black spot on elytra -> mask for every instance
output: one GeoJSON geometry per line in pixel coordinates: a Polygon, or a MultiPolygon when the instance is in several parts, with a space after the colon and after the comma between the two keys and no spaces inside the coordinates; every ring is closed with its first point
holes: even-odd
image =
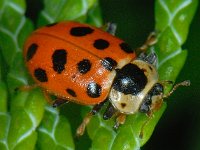
{"type": "Polygon", "coordinates": [[[28,60],[32,59],[36,52],[38,48],[38,45],[35,43],[31,44],[28,48],[26,57],[26,61],[30,61],[28,60]]]}
{"type": "Polygon", "coordinates": [[[59,49],[55,50],[52,56],[52,60],[54,72],[55,70],[57,73],[61,73],[65,68],[65,65],[67,61],[67,51],[63,49],[59,49]]]}
{"type": "Polygon", "coordinates": [[[70,35],[75,36],[84,36],[88,34],[90,34],[95,30],[89,27],[73,27],[72,29],[71,27],[70,34],[70,35]]]}
{"type": "Polygon", "coordinates": [[[92,82],[88,84],[87,89],[87,93],[89,97],[96,98],[100,96],[101,94],[102,89],[100,85],[94,82],[92,82]]]}
{"type": "Polygon", "coordinates": [[[144,73],[145,72],[136,65],[130,63],[126,65],[121,69],[117,70],[116,69],[117,73],[113,83],[113,88],[116,90],[125,94],[129,94],[136,95],[143,90],[147,83],[147,78],[144,73]]]}
{"type": "Polygon", "coordinates": [[[55,23],[47,24],[46,27],[50,27],[54,26],[58,24],[56,21],[55,23]]]}
{"type": "Polygon", "coordinates": [[[101,63],[104,68],[110,71],[114,70],[113,69],[117,64],[117,62],[113,59],[109,57],[107,57],[103,59],[101,63]]]}
{"type": "Polygon", "coordinates": [[[45,70],[41,68],[37,68],[36,70],[35,68],[34,75],[38,81],[43,82],[47,82],[48,80],[48,78],[45,70]]]}
{"type": "Polygon", "coordinates": [[[67,90],[66,88],[67,93],[74,97],[78,97],[77,96],[74,90],[68,88],[67,90]]]}
{"type": "Polygon", "coordinates": [[[78,63],[77,66],[79,72],[83,74],[87,73],[91,68],[91,63],[88,59],[84,59],[78,63]]]}
{"type": "Polygon", "coordinates": [[[94,47],[99,50],[103,50],[109,47],[109,42],[106,40],[102,39],[99,39],[95,40],[95,42],[93,44],[94,47]]]}
{"type": "Polygon", "coordinates": [[[127,53],[133,53],[133,49],[126,43],[124,42],[119,45],[121,49],[127,53]]]}

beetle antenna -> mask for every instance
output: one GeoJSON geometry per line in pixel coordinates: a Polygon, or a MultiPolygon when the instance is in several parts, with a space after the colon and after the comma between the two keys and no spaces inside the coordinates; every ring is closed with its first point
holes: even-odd
{"type": "Polygon", "coordinates": [[[155,32],[151,32],[148,37],[144,44],[140,47],[136,49],[136,54],[139,55],[144,52],[145,53],[149,47],[155,44],[156,42],[157,44],[157,39],[156,34],[157,36],[156,30],[155,32]]]}
{"type": "Polygon", "coordinates": [[[183,86],[190,86],[190,80],[185,80],[185,81],[178,83],[175,85],[174,86],[171,91],[167,94],[162,97],[164,98],[168,98],[178,87],[183,86]]]}

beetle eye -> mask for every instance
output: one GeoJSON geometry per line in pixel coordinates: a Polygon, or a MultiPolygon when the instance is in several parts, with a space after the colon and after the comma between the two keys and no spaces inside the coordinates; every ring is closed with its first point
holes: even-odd
{"type": "Polygon", "coordinates": [[[144,112],[145,113],[149,112],[151,104],[152,104],[152,97],[157,95],[161,95],[159,94],[163,93],[164,89],[162,85],[160,83],[156,83],[150,91],[146,96],[144,99],[144,100],[141,105],[139,109],[140,112],[144,112]]]}
{"type": "Polygon", "coordinates": [[[151,94],[151,96],[156,95],[161,95],[159,94],[163,93],[164,89],[162,84],[158,83],[156,83],[150,92],[151,94]]]}
{"type": "Polygon", "coordinates": [[[151,103],[152,105],[151,95],[149,94],[148,93],[144,100],[139,109],[139,111],[145,113],[149,112],[150,108],[151,103]]]}

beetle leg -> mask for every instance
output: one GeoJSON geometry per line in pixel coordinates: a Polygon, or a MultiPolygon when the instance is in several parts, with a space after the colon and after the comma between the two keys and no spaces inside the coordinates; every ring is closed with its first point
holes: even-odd
{"type": "Polygon", "coordinates": [[[55,108],[60,106],[64,104],[69,102],[69,101],[65,99],[58,98],[53,102],[52,106],[55,108]]]}
{"type": "MultiPolygon", "coordinates": [[[[116,109],[115,109],[111,103],[108,104],[110,105],[108,105],[106,110],[104,114],[103,115],[103,119],[106,120],[111,118],[114,114],[118,113],[116,109]]],[[[116,130],[117,130],[119,126],[125,123],[126,118],[126,114],[119,113],[119,114],[116,119],[115,125],[112,127],[116,130]]]]}
{"type": "Polygon", "coordinates": [[[43,92],[45,99],[47,102],[49,104],[53,107],[55,108],[62,105],[62,104],[70,102],[66,99],[58,98],[57,98],[54,100],[53,101],[49,94],[46,90],[43,90],[43,92]]]}
{"type": "Polygon", "coordinates": [[[117,130],[119,126],[125,123],[126,118],[126,114],[123,114],[121,113],[117,116],[115,124],[113,127],[116,131],[117,130]]]}
{"type": "Polygon", "coordinates": [[[106,120],[110,119],[114,114],[115,114],[116,110],[111,103],[109,103],[106,109],[106,110],[103,115],[103,119],[106,120]]]}
{"type": "Polygon", "coordinates": [[[42,90],[44,96],[46,101],[47,101],[48,104],[53,105],[53,101],[50,96],[49,94],[46,90],[42,90]]]}
{"type": "MultiPolygon", "coordinates": [[[[54,107],[57,107],[63,104],[68,102],[68,100],[57,98],[54,102],[49,95],[49,94],[46,90],[42,90],[46,101],[48,101],[46,102],[54,107]]],[[[15,91],[19,91],[17,90],[24,91],[28,91],[38,87],[38,85],[36,84],[32,85],[25,85],[15,89],[15,91]]]]}
{"type": "Polygon", "coordinates": [[[19,87],[15,88],[15,91],[29,91],[33,89],[38,87],[38,85],[36,84],[32,84],[34,85],[26,85],[19,87]]]}
{"type": "Polygon", "coordinates": [[[151,109],[148,113],[145,114],[148,116],[148,119],[146,119],[142,126],[140,131],[139,136],[142,140],[143,136],[143,132],[145,127],[153,117],[154,117],[153,112],[151,109]]]}
{"type": "Polygon", "coordinates": [[[139,136],[142,140],[143,137],[143,132],[145,127],[150,121],[154,116],[154,115],[153,113],[161,108],[162,104],[163,104],[163,100],[162,95],[157,95],[157,97],[153,99],[152,100],[151,104],[147,104],[149,108],[149,110],[145,112],[148,118],[146,119],[141,128],[139,136]]]}
{"type": "Polygon", "coordinates": [[[79,126],[76,131],[76,137],[79,137],[83,135],[86,127],[87,125],[90,121],[93,115],[90,111],[84,118],[82,122],[79,126]]]}
{"type": "Polygon", "coordinates": [[[136,52],[138,56],[142,53],[146,52],[146,51],[149,47],[153,45],[157,42],[156,33],[157,32],[151,32],[148,37],[144,44],[140,47],[136,49],[136,52]]]}
{"type": "Polygon", "coordinates": [[[118,26],[114,23],[108,22],[107,25],[106,32],[110,33],[111,35],[115,35],[117,27],[118,26]]]}
{"type": "Polygon", "coordinates": [[[101,29],[111,34],[111,35],[115,35],[117,27],[117,25],[115,23],[109,22],[107,23],[101,27],[101,29]]]}
{"type": "Polygon", "coordinates": [[[106,100],[102,102],[98,104],[97,104],[92,108],[91,113],[94,115],[96,115],[101,109],[107,101],[108,100],[106,100]]]}
{"type": "MultiPolygon", "coordinates": [[[[148,94],[144,102],[141,106],[140,108],[140,112],[142,112],[146,113],[146,114],[148,117],[142,125],[139,136],[141,138],[143,138],[143,132],[145,127],[150,121],[153,117],[154,117],[153,112],[160,109],[163,103],[163,99],[162,95],[163,96],[161,92],[160,94],[158,93],[156,95],[156,88],[157,90],[156,86],[155,87],[154,86],[155,90],[150,91],[153,93],[149,93],[149,96],[148,94]],[[154,93],[155,95],[151,95],[154,93]]],[[[157,91],[157,93],[158,92],[160,91],[157,91]]],[[[159,85],[157,86],[158,87],[159,85]]]]}
{"type": "Polygon", "coordinates": [[[76,136],[78,137],[83,135],[86,127],[90,121],[93,115],[97,114],[105,103],[106,101],[106,100],[94,106],[90,112],[85,116],[82,122],[78,128],[77,128],[76,132],[76,136]]]}

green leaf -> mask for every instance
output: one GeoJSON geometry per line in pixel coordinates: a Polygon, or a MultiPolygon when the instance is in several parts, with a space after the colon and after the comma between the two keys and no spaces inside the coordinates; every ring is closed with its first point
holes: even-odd
{"type": "Polygon", "coordinates": [[[99,7],[98,3],[95,3],[93,7],[90,9],[89,9],[87,18],[86,22],[89,24],[93,25],[97,27],[101,27],[103,23],[103,21],[101,17],[101,11],[99,7]]]}
{"type": "MultiPolygon", "coordinates": [[[[14,62],[14,58],[17,52],[21,51],[20,43],[18,43],[18,36],[24,26],[27,22],[27,21],[23,15],[24,15],[25,11],[25,2],[24,0],[20,1],[14,0],[4,0],[2,5],[3,6],[1,10],[0,17],[1,22],[0,27],[0,43],[2,51],[2,53],[5,59],[7,64],[10,65],[14,62]]],[[[26,35],[31,32],[27,30],[24,34],[26,35]]],[[[24,38],[20,40],[23,40],[24,42],[24,38]]]]}
{"type": "Polygon", "coordinates": [[[0,93],[1,97],[1,110],[2,112],[0,117],[1,125],[1,129],[0,146],[2,150],[7,149],[34,149],[37,137],[36,129],[41,121],[43,115],[44,109],[44,98],[41,94],[41,92],[35,91],[31,91],[30,93],[21,91],[17,92],[14,91],[15,88],[27,83],[27,72],[24,71],[25,67],[22,55],[22,50],[24,41],[28,34],[32,31],[33,27],[29,20],[26,19],[24,15],[25,11],[25,1],[21,0],[6,0],[1,2],[3,6],[0,12],[0,42],[1,65],[3,65],[1,68],[2,72],[5,82],[6,86],[1,83],[0,93]],[[8,110],[11,112],[7,112],[7,107],[11,109],[8,110]],[[5,91],[8,87],[9,91],[5,91]],[[8,92],[9,96],[6,96],[8,92]],[[9,106],[6,105],[9,104],[9,106]]]}
{"type": "Polygon", "coordinates": [[[9,149],[14,149],[18,147],[25,149],[25,147],[32,147],[32,150],[34,146],[36,141],[36,134],[33,127],[32,121],[29,115],[25,110],[19,109],[20,110],[16,110],[12,115],[12,117],[8,134],[8,141],[9,149]],[[30,143],[29,138],[30,137],[34,138],[31,141],[30,143]],[[26,145],[24,144],[27,143],[26,145]]]}
{"type": "Polygon", "coordinates": [[[0,135],[0,148],[1,150],[5,150],[9,149],[8,147],[7,140],[7,136],[9,128],[10,122],[10,116],[9,114],[4,112],[0,112],[0,122],[1,120],[0,127],[0,132],[1,130],[0,135]]]}
{"type": "Polygon", "coordinates": [[[87,17],[86,16],[88,12],[89,9],[92,9],[97,2],[97,0],[59,0],[55,0],[47,1],[49,0],[44,0],[44,4],[45,8],[44,9],[41,13],[38,20],[38,24],[39,26],[58,21],[69,20],[74,20],[82,22],[85,22],[87,17]]]}
{"type": "Polygon", "coordinates": [[[27,37],[33,29],[33,27],[29,20],[26,19],[24,15],[25,11],[25,1],[20,1],[16,0],[12,1],[10,0],[6,0],[8,1],[3,1],[3,6],[1,10],[0,17],[1,24],[0,25],[0,47],[2,56],[4,61],[6,62],[3,62],[6,67],[4,67],[6,74],[8,71],[7,81],[9,86],[8,87],[11,93],[13,93],[14,89],[19,86],[23,84],[27,84],[27,72],[24,72],[25,68],[24,62],[22,56],[23,43],[27,37]]]}
{"type": "Polygon", "coordinates": [[[156,14],[156,30],[163,32],[168,28],[170,28],[171,29],[173,33],[172,33],[175,37],[179,44],[179,46],[184,43],[187,37],[189,26],[192,20],[198,4],[198,0],[181,0],[173,1],[161,0],[157,0],[155,10],[156,8],[156,12],[161,12],[160,14],[156,14]]]}
{"type": "Polygon", "coordinates": [[[9,113],[0,113],[0,117],[1,123],[0,128],[2,132],[1,131],[0,138],[0,145],[2,148],[2,150],[7,149],[24,149],[28,148],[30,149],[34,149],[37,138],[37,136],[36,129],[41,121],[43,114],[44,110],[44,106],[43,95],[37,90],[36,90],[29,93],[27,92],[19,92],[15,98],[12,102],[13,104],[11,108],[11,112],[9,113]]]}
{"type": "MultiPolygon", "coordinates": [[[[158,42],[155,46],[155,49],[159,58],[158,70],[160,76],[160,80],[168,80],[175,81],[177,77],[185,62],[187,56],[187,52],[186,50],[182,50],[181,46],[185,41],[188,34],[189,26],[195,13],[198,4],[198,0],[185,0],[171,1],[167,1],[157,0],[155,6],[155,11],[158,12],[156,16],[156,30],[159,32],[158,37],[158,42]],[[164,14],[165,18],[161,15],[164,14]]],[[[169,91],[169,87],[165,92],[169,91]]]]}
{"type": "Polygon", "coordinates": [[[70,150],[74,149],[74,145],[71,133],[71,131],[69,123],[66,118],[60,115],[59,115],[58,111],[57,111],[51,107],[46,107],[46,109],[43,120],[38,130],[38,143],[37,145],[39,149],[47,150],[51,149],[52,150],[70,150]]]}
{"type": "Polygon", "coordinates": [[[6,125],[9,126],[9,127],[7,138],[8,145],[10,149],[15,149],[13,148],[20,149],[24,149],[27,147],[31,147],[31,149],[33,149],[35,145],[37,138],[36,128],[37,128],[42,119],[44,111],[44,98],[40,91],[38,90],[34,90],[30,92],[21,92],[17,93],[16,97],[14,97],[11,105],[11,117],[10,124],[6,125]],[[31,141],[28,140],[32,139],[31,140],[31,141]]]}
{"type": "Polygon", "coordinates": [[[7,99],[8,95],[6,86],[4,82],[0,81],[0,113],[7,112],[7,99]]]}

